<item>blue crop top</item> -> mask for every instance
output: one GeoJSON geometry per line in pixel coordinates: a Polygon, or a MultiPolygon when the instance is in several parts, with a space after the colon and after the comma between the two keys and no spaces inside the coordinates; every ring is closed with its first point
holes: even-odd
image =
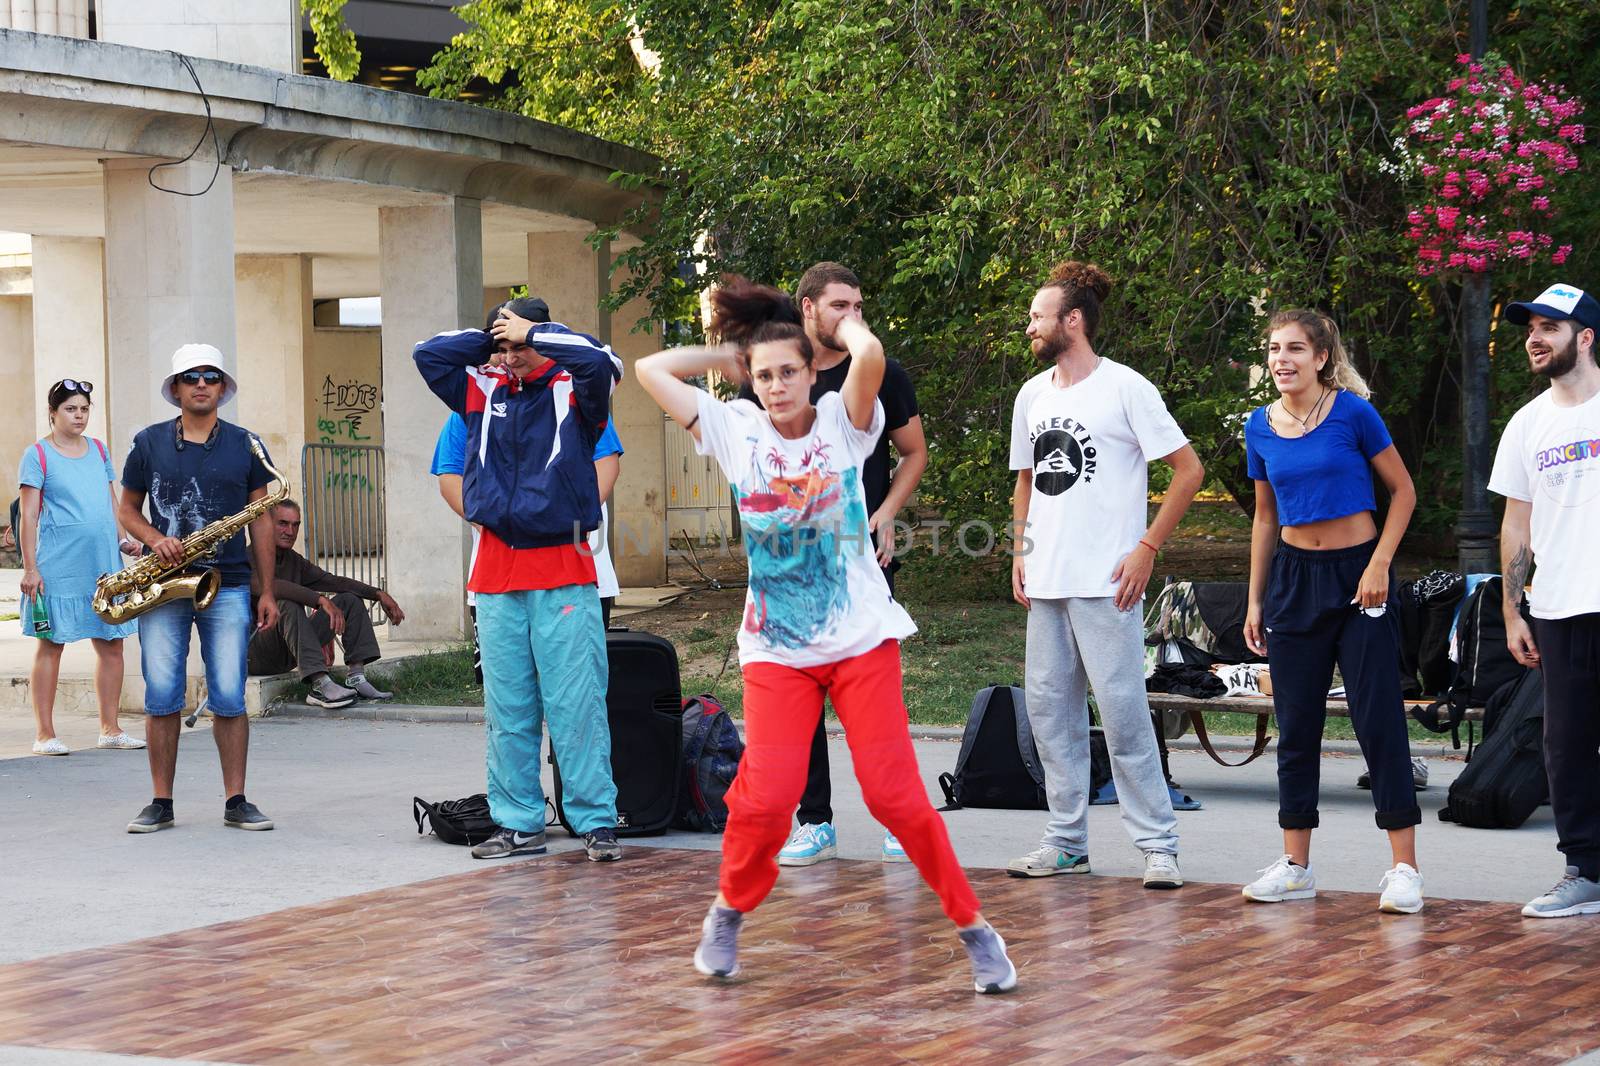
{"type": "Polygon", "coordinates": [[[1265,407],[1254,410],[1247,421],[1245,432],[1248,477],[1269,482],[1276,497],[1280,525],[1298,526],[1376,509],[1370,460],[1391,446],[1392,440],[1380,415],[1369,401],[1343,389],[1334,396],[1326,418],[1309,434],[1296,438],[1280,437],[1270,425],[1265,407]]]}

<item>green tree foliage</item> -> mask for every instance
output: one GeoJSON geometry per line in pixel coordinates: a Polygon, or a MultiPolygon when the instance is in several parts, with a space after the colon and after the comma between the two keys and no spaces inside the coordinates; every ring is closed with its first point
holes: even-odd
{"type": "Polygon", "coordinates": [[[343,11],[347,0],[301,0],[301,12],[307,16],[314,36],[316,53],[334,80],[351,81],[359,73],[361,57],[355,35],[344,22],[343,11]]]}
{"type": "MultiPolygon", "coordinates": [[[[1249,505],[1239,434],[1240,416],[1263,397],[1251,384],[1265,311],[1281,306],[1316,305],[1338,318],[1422,490],[1422,526],[1442,529],[1454,513],[1459,461],[1454,290],[1413,276],[1403,239],[1406,190],[1382,170],[1409,106],[1441,90],[1465,41],[1467,0],[1209,0],[862,0],[846,5],[810,0],[611,0],[475,0],[458,10],[475,28],[455,40],[426,77],[434,92],[448,96],[479,74],[503,87],[498,105],[654,150],[664,163],[661,175],[621,177],[662,184],[649,240],[630,255],[662,312],[682,311],[686,293],[726,271],[789,284],[815,259],[841,259],[863,275],[870,319],[916,378],[933,454],[923,493],[954,521],[1008,516],[1007,429],[1016,388],[1036,370],[1022,335],[1027,303],[1053,262],[1071,257],[1097,261],[1117,279],[1097,347],[1155,380],[1216,478],[1249,505]],[[627,44],[636,31],[661,60],[657,75],[640,70],[627,44]]],[[[1600,81],[1600,15],[1588,0],[1495,2],[1492,41],[1526,76],[1559,82],[1592,102],[1600,81]]],[[[1596,168],[1573,174],[1566,209],[1552,231],[1576,248],[1562,276],[1596,285],[1596,168]]],[[[1508,328],[1497,336],[1501,418],[1529,391],[1518,337],[1508,328]]],[[[1538,291],[1548,269],[1496,275],[1497,296],[1538,291]]]]}

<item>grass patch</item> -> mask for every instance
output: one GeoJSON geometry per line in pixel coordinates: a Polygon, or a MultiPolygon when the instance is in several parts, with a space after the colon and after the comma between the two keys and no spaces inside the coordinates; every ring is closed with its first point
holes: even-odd
{"type": "Polygon", "coordinates": [[[7,621],[15,621],[20,620],[20,614],[15,612],[9,612],[5,613],[0,613],[0,622],[7,621]]]}
{"type": "MultiPolygon", "coordinates": [[[[1253,736],[1258,715],[1242,713],[1207,713],[1204,717],[1208,731],[1213,734],[1245,736],[1253,736]]],[[[1325,720],[1324,740],[1355,740],[1356,736],[1350,718],[1330,716],[1325,720]]],[[[1435,734],[1416,722],[1407,718],[1408,737],[1413,741],[1428,742],[1447,742],[1450,734],[1435,734]]],[[[1268,718],[1268,733],[1275,736],[1277,732],[1275,722],[1268,718]]],[[[1463,746],[1465,742],[1466,728],[1463,724],[1463,746]]]]}

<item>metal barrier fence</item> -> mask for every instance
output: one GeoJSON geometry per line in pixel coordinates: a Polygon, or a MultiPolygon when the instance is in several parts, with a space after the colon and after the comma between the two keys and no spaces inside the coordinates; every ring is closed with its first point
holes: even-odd
{"type": "MultiPolygon", "coordinates": [[[[307,558],[328,572],[382,588],[386,587],[384,479],[384,452],[380,445],[305,444],[302,451],[302,481],[303,532],[307,558]]],[[[375,601],[368,606],[375,623],[385,620],[380,606],[375,601]]]]}

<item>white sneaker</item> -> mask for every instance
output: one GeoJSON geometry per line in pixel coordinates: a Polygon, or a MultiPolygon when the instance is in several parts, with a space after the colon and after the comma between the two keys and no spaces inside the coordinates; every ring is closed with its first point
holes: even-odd
{"type": "Polygon", "coordinates": [[[53,737],[47,740],[35,740],[32,745],[32,753],[36,755],[53,756],[64,756],[70,754],[70,750],[59,737],[53,737]]]}
{"type": "Polygon", "coordinates": [[[788,841],[778,854],[777,861],[780,866],[810,866],[820,862],[837,858],[837,837],[832,823],[820,823],[815,825],[802,824],[797,826],[788,841]]]}
{"type": "Polygon", "coordinates": [[[124,731],[111,735],[101,734],[97,741],[97,747],[101,749],[134,750],[143,749],[147,746],[145,741],[130,736],[124,731]]]}
{"type": "Polygon", "coordinates": [[[1412,914],[1423,908],[1423,879],[1419,872],[1408,864],[1400,863],[1384,875],[1380,882],[1381,894],[1379,904],[1380,912],[1412,914]]]}
{"type": "Polygon", "coordinates": [[[1145,868],[1143,878],[1143,887],[1150,889],[1175,889],[1183,886],[1184,882],[1178,867],[1176,855],[1158,851],[1146,851],[1145,856],[1145,868]]]}
{"type": "Polygon", "coordinates": [[[1242,893],[1245,899],[1260,902],[1274,902],[1313,898],[1316,894],[1314,876],[1310,869],[1296,865],[1286,853],[1268,867],[1260,871],[1262,876],[1244,887],[1242,893]]]}

